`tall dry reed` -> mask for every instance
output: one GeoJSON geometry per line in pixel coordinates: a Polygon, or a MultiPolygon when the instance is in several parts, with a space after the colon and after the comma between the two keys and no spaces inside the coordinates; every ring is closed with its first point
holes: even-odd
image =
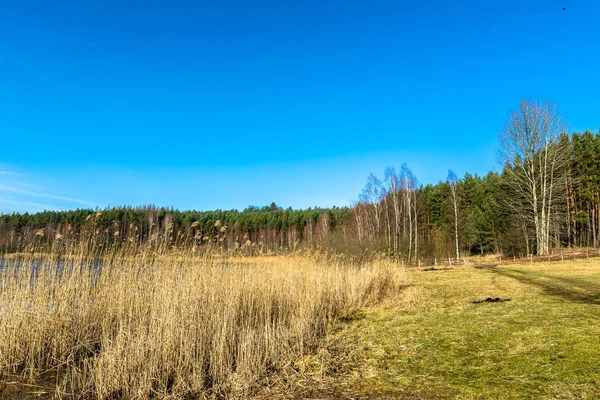
{"type": "Polygon", "coordinates": [[[153,260],[116,259],[99,263],[77,258],[60,262],[49,257],[43,260],[28,258],[13,259],[1,269],[0,306],[0,370],[8,376],[18,376],[19,381],[43,385],[57,397],[73,394],[79,397],[100,398],[200,397],[207,396],[244,397],[251,393],[258,380],[269,374],[276,374],[292,361],[312,351],[328,327],[341,315],[354,308],[378,302],[391,292],[397,291],[405,276],[396,266],[381,261],[358,267],[311,257],[288,257],[228,261],[185,257],[164,257],[153,260]]]}

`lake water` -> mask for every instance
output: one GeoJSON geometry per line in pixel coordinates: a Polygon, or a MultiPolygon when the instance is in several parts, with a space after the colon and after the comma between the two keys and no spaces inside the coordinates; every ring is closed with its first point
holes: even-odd
{"type": "Polygon", "coordinates": [[[73,273],[82,275],[87,273],[91,283],[94,284],[102,272],[104,270],[113,266],[111,262],[95,261],[85,262],[70,260],[59,260],[49,261],[40,259],[36,260],[0,259],[0,285],[5,287],[12,284],[19,283],[24,283],[20,277],[28,277],[30,287],[33,291],[36,286],[38,276],[42,273],[47,277],[55,277],[60,279],[66,275],[73,273]]]}

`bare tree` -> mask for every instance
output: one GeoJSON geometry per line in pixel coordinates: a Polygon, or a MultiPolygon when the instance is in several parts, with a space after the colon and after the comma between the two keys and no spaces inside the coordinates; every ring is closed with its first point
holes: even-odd
{"type": "Polygon", "coordinates": [[[413,197],[413,201],[414,223],[414,254],[416,260],[419,254],[418,241],[418,204],[417,199],[418,191],[416,190],[417,186],[417,180],[413,175],[413,180],[414,188],[412,192],[413,197]]]}
{"type": "Polygon", "coordinates": [[[456,260],[460,261],[459,245],[458,224],[458,211],[459,199],[457,193],[458,179],[456,174],[451,170],[448,171],[447,181],[446,181],[450,189],[452,204],[453,204],[454,218],[455,238],[456,260]]]}
{"type": "Polygon", "coordinates": [[[360,196],[360,201],[370,205],[373,212],[373,217],[369,221],[371,229],[371,239],[374,239],[380,233],[381,205],[380,205],[382,193],[382,183],[372,172],[367,179],[367,183],[360,196]]]}
{"type": "Polygon", "coordinates": [[[385,187],[382,190],[381,195],[383,199],[383,211],[385,215],[386,228],[385,231],[386,240],[387,248],[387,254],[390,255],[391,253],[391,228],[389,210],[388,202],[389,192],[385,187]]]}
{"type": "Polygon", "coordinates": [[[510,197],[508,202],[514,212],[519,213],[534,229],[537,254],[543,255],[549,252],[549,243],[551,215],[556,205],[564,179],[563,174],[567,156],[559,140],[560,134],[566,131],[566,126],[555,105],[550,103],[544,103],[522,100],[519,109],[513,111],[500,136],[501,149],[500,156],[505,165],[505,176],[515,195],[510,197]]]}
{"type": "Polygon", "coordinates": [[[385,172],[385,179],[387,183],[389,188],[389,192],[392,199],[393,212],[394,216],[394,232],[393,251],[395,256],[399,255],[398,254],[399,237],[400,227],[400,213],[399,190],[399,180],[394,168],[388,167],[385,172]]]}
{"type": "Polygon", "coordinates": [[[357,234],[358,238],[358,242],[362,244],[364,235],[363,227],[364,221],[363,213],[364,207],[363,203],[359,202],[355,204],[353,208],[355,217],[357,234]]]}
{"type": "Polygon", "coordinates": [[[416,199],[417,180],[412,172],[405,163],[400,168],[399,185],[403,195],[404,221],[403,231],[405,236],[408,232],[408,260],[417,259],[418,240],[417,235],[417,222],[416,199]]]}

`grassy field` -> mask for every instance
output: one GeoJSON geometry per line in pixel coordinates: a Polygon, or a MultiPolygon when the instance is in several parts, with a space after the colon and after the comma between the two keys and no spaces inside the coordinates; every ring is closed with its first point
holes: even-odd
{"type": "Polygon", "coordinates": [[[600,398],[600,259],[474,268],[477,263],[448,270],[430,271],[414,270],[409,273],[411,284],[396,302],[367,310],[361,317],[342,326],[328,340],[335,372],[328,376],[318,376],[303,383],[304,396],[318,398],[391,398],[430,399],[447,398],[470,399],[556,398],[561,399],[600,398]]]}

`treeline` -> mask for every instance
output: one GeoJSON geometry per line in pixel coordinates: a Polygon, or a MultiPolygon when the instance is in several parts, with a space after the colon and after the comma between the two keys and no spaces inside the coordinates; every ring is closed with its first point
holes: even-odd
{"type": "Polygon", "coordinates": [[[471,254],[500,253],[511,255],[544,254],[562,247],[599,247],[600,240],[600,133],[587,132],[570,135],[563,133],[532,152],[531,161],[520,155],[506,163],[501,173],[490,172],[484,177],[468,174],[459,179],[450,170],[446,181],[417,187],[416,178],[405,164],[398,173],[392,168],[386,169],[383,181],[371,174],[359,201],[352,210],[358,240],[393,256],[414,261],[420,258],[457,258],[471,254]],[[520,186],[514,181],[522,176],[518,172],[524,168],[532,172],[524,177],[528,184],[520,186]],[[546,235],[546,247],[541,248],[539,238],[542,233],[546,235]],[[535,229],[543,223],[545,227],[541,234],[535,229]],[[552,162],[552,168],[544,166],[552,162]]]}
{"type": "MultiPolygon", "coordinates": [[[[0,252],[45,251],[68,252],[80,251],[101,253],[117,249],[132,251],[148,250],[163,251],[175,248],[183,248],[195,251],[206,250],[237,252],[248,255],[284,252],[317,247],[327,250],[357,254],[377,252],[409,260],[415,260],[420,257],[454,257],[454,212],[450,185],[444,181],[435,185],[417,186],[417,180],[407,167],[403,166],[398,174],[390,167],[386,172],[386,178],[383,182],[371,175],[358,203],[351,207],[298,210],[278,208],[275,204],[264,207],[249,207],[245,210],[183,211],[152,206],[132,207],[118,207],[102,210],[81,209],[68,211],[45,211],[32,214],[20,213],[0,215],[0,252]]],[[[500,176],[491,173],[482,178],[468,174],[457,182],[459,242],[461,254],[498,252],[512,249],[514,238],[510,237],[510,218],[501,206],[502,189],[500,176]]]]}
{"type": "Polygon", "coordinates": [[[371,174],[359,202],[352,210],[353,221],[356,226],[357,240],[392,256],[414,262],[421,258],[430,259],[459,258],[467,254],[476,254],[510,252],[520,249],[519,245],[510,234],[511,216],[503,206],[504,189],[501,175],[491,172],[484,177],[468,174],[459,179],[451,172],[447,181],[417,187],[416,179],[408,167],[404,164],[398,173],[392,168],[387,168],[383,182],[371,174]],[[455,250],[458,236],[458,256],[455,250]]]}
{"type": "Polygon", "coordinates": [[[282,209],[273,204],[260,208],[251,206],[244,210],[184,211],[157,207],[152,205],[139,207],[118,207],[102,210],[81,209],[70,211],[47,211],[31,214],[20,214],[0,215],[0,249],[5,252],[38,251],[67,251],[71,249],[101,252],[117,249],[134,250],[144,249],[161,251],[176,248],[188,248],[195,250],[204,247],[220,250],[236,250],[251,254],[298,250],[302,246],[314,246],[325,241],[329,233],[346,224],[351,212],[349,208],[319,208],[302,210],[282,209]]]}
{"type": "Polygon", "coordinates": [[[459,179],[451,170],[446,180],[422,186],[406,164],[399,169],[387,168],[381,180],[371,173],[357,203],[350,207],[319,208],[302,210],[283,209],[273,204],[263,207],[249,207],[242,211],[181,211],[151,206],[114,208],[101,210],[48,211],[32,214],[0,215],[0,252],[46,251],[67,252],[80,251],[101,253],[114,250],[139,251],[165,251],[176,248],[194,251],[230,252],[250,255],[293,251],[308,248],[359,255],[379,253],[407,261],[458,258],[471,254],[500,253],[511,255],[543,254],[562,247],[598,247],[600,240],[600,133],[542,135],[545,121],[536,129],[531,120],[545,115],[536,103],[522,103],[522,108],[507,127],[510,142],[506,147],[505,165],[501,173],[491,172],[484,176],[467,174],[459,179]]]}

